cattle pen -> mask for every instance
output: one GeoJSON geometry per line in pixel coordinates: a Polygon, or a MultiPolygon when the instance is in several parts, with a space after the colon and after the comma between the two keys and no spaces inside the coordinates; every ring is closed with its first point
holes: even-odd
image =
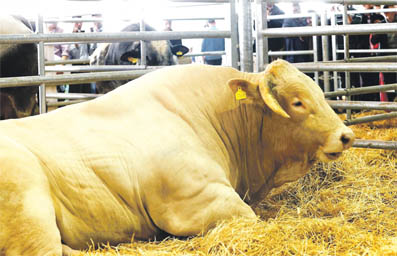
{"type": "MultiPolygon", "coordinates": [[[[215,31],[156,31],[75,33],[49,34],[44,32],[44,24],[55,21],[38,14],[36,33],[29,35],[0,35],[0,44],[36,43],[38,51],[38,76],[0,78],[0,88],[28,86],[40,86],[38,100],[40,113],[46,113],[48,109],[82,102],[101,96],[100,94],[74,93],[50,93],[47,88],[65,84],[69,85],[100,81],[136,79],[162,66],[149,66],[143,61],[137,65],[87,66],[89,59],[45,61],[44,46],[56,43],[97,42],[125,42],[139,39],[142,43],[153,40],[223,38],[229,41],[226,51],[211,53],[188,53],[187,57],[218,54],[227,56],[227,65],[246,72],[262,72],[273,58],[291,55],[311,55],[312,62],[293,64],[301,71],[312,74],[315,81],[321,85],[330,106],[341,113],[341,119],[354,130],[358,139],[353,144],[354,148],[334,163],[319,163],[305,176],[297,181],[273,190],[267,198],[256,207],[255,211],[260,217],[260,221],[254,222],[238,219],[222,224],[205,235],[186,239],[169,238],[161,241],[144,242],[131,239],[131,243],[117,246],[92,244],[89,250],[80,255],[397,255],[397,197],[397,102],[353,100],[356,95],[397,92],[397,83],[358,87],[351,83],[351,75],[359,72],[380,73],[397,73],[397,49],[350,49],[349,38],[354,35],[396,33],[397,23],[385,23],[352,25],[348,24],[348,16],[360,12],[347,9],[351,5],[397,5],[396,0],[320,0],[324,3],[341,5],[342,11],[268,16],[266,10],[268,4],[311,2],[304,0],[172,0],[181,3],[208,3],[221,5],[228,10],[228,16],[215,18],[225,20],[230,29],[215,31]],[[269,39],[287,37],[309,37],[313,49],[292,51],[269,51],[269,39]],[[268,21],[293,17],[311,19],[312,26],[288,28],[267,28],[268,21]],[[356,53],[382,53],[388,56],[351,57],[356,53]],[[73,72],[73,74],[47,75],[52,72],[73,72]],[[341,23],[337,25],[337,17],[341,17],[341,23]],[[63,100],[54,102],[50,99],[63,100]]],[[[58,19],[57,22],[75,22],[76,19],[58,19]]],[[[146,53],[143,47],[141,59],[146,60],[146,53]]],[[[373,12],[379,13],[386,10],[374,8],[373,12]]],[[[81,19],[85,21],[98,21],[98,19],[81,19]]],[[[397,9],[390,9],[385,12],[397,11],[397,9]]],[[[146,22],[142,18],[141,25],[146,22]]]]}

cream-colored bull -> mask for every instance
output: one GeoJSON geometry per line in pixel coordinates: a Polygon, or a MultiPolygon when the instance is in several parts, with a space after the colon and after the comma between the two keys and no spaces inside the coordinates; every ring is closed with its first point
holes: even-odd
{"type": "Polygon", "coordinates": [[[325,101],[322,91],[311,79],[286,62],[279,60],[270,65],[265,72],[257,74],[241,72],[231,68],[200,65],[174,66],[150,73],[92,101],[62,108],[44,115],[15,120],[1,121],[0,129],[0,255],[62,255],[62,248],[85,249],[92,239],[95,243],[108,242],[114,244],[130,241],[131,237],[147,239],[166,233],[179,236],[195,235],[212,227],[219,221],[235,216],[256,217],[250,206],[264,198],[269,190],[286,182],[295,180],[305,174],[315,160],[334,160],[353,143],[354,135],[341,121],[325,101]],[[235,92],[243,95],[241,100],[236,100],[235,92]]]}

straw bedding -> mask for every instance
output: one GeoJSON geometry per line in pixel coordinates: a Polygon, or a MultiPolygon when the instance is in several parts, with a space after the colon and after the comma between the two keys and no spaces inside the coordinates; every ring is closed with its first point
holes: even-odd
{"type": "MultiPolygon", "coordinates": [[[[255,210],[260,218],[256,221],[237,219],[222,223],[205,235],[182,240],[172,238],[159,242],[140,242],[132,239],[131,243],[112,247],[104,245],[99,249],[81,253],[81,255],[269,255],[397,255],[397,151],[353,148],[347,152],[337,162],[316,164],[308,174],[296,182],[290,183],[272,191],[266,199],[255,210]]],[[[358,139],[397,140],[397,119],[351,126],[358,139]]],[[[362,113],[355,116],[369,115],[362,113]]],[[[374,114],[381,112],[370,112],[374,114]]]]}

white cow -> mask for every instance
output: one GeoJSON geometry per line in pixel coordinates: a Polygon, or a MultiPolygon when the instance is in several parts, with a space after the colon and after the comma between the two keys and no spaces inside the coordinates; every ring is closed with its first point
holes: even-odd
{"type": "Polygon", "coordinates": [[[92,101],[65,107],[43,115],[0,122],[0,255],[60,255],[69,252],[68,248],[83,249],[92,242],[116,244],[129,241],[133,235],[138,239],[149,239],[164,233],[180,236],[196,235],[211,228],[219,221],[239,216],[257,218],[250,206],[263,199],[272,188],[297,179],[306,173],[315,160],[332,161],[353,144],[354,134],[343,123],[325,101],[322,91],[311,79],[286,62],[279,60],[270,65],[266,71],[258,74],[241,72],[232,68],[201,65],[172,66],[150,73],[92,101]]]}

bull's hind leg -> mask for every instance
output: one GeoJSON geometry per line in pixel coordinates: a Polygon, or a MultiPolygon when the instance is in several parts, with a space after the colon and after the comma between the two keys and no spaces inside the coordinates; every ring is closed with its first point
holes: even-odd
{"type": "Polygon", "coordinates": [[[28,153],[24,152],[18,155],[4,152],[0,152],[0,255],[10,256],[35,255],[62,255],[61,236],[56,224],[55,210],[51,198],[50,191],[47,179],[43,173],[41,167],[35,158],[28,153]]]}

